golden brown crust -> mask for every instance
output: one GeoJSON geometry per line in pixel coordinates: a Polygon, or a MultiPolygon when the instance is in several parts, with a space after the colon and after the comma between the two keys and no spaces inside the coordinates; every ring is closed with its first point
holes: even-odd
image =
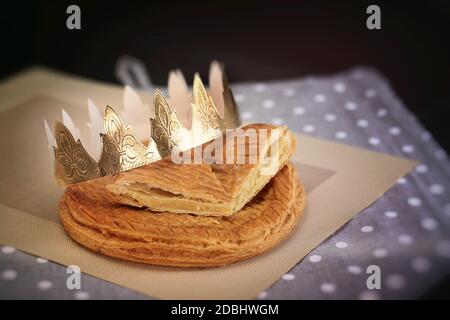
{"type": "Polygon", "coordinates": [[[214,150],[215,154],[222,154],[222,158],[232,160],[224,164],[208,164],[204,157],[199,164],[175,164],[170,157],[117,175],[106,188],[113,194],[115,202],[142,208],[148,208],[153,211],[188,213],[200,215],[229,216],[238,211],[260,191],[289,159],[295,150],[295,136],[284,126],[274,126],[266,124],[250,124],[238,130],[243,133],[248,134],[247,138],[234,131],[232,135],[224,135],[215,141],[206,143],[194,149],[200,154],[206,150],[214,150]],[[271,163],[265,158],[270,150],[272,158],[277,161],[272,171],[268,170],[271,163]],[[278,148],[274,148],[277,141],[278,148]],[[231,154],[234,158],[230,159],[231,154]]]}
{"type": "Polygon", "coordinates": [[[152,212],[126,206],[119,206],[112,201],[105,187],[113,178],[107,177],[69,186],[60,202],[60,215],[64,228],[75,241],[95,251],[121,259],[157,265],[185,267],[207,267],[224,265],[252,257],[270,249],[286,237],[295,226],[305,206],[305,191],[299,182],[294,167],[287,163],[254,199],[241,210],[230,217],[198,216],[165,212],[152,212]]]}

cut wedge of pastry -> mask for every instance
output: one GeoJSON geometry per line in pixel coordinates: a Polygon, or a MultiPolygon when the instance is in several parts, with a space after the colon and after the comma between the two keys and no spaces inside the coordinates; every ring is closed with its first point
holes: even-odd
{"type": "Polygon", "coordinates": [[[230,216],[242,209],[244,205],[252,199],[288,161],[295,150],[295,136],[284,126],[274,126],[266,124],[251,124],[235,130],[201,146],[147,165],[116,175],[111,183],[106,186],[116,203],[162,212],[186,213],[198,215],[217,216],[230,216]],[[185,164],[188,159],[192,164],[185,164]]]}
{"type": "Polygon", "coordinates": [[[64,228],[73,240],[90,249],[105,255],[125,260],[156,265],[183,267],[209,267],[225,265],[253,257],[271,249],[287,238],[294,229],[302,215],[306,200],[305,190],[299,181],[295,168],[291,163],[287,163],[253,199],[239,211],[230,217],[199,216],[169,212],[151,212],[134,207],[118,205],[111,200],[105,187],[113,178],[109,176],[68,186],[60,202],[60,217],[64,228]]]}

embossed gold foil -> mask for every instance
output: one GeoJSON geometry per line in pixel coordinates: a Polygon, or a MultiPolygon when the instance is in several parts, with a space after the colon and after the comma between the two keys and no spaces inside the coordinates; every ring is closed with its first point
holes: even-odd
{"type": "Polygon", "coordinates": [[[57,145],[54,149],[55,155],[55,176],[59,184],[75,183],[99,177],[100,175],[100,171],[97,163],[86,151],[79,140],[75,142],[75,140],[70,132],[63,123],[56,121],[55,126],[55,137],[57,145]]]}
{"type": "Polygon", "coordinates": [[[58,183],[63,185],[72,183],[76,183],[104,176],[114,174],[151,163],[169,155],[173,152],[186,150],[216,138],[226,129],[236,128],[240,123],[235,102],[223,72],[223,88],[222,92],[225,105],[224,116],[220,115],[211,97],[203,84],[199,75],[195,74],[192,92],[191,111],[192,117],[191,129],[189,130],[184,127],[176,111],[172,109],[161,91],[156,90],[153,102],[154,118],[149,118],[151,129],[151,138],[147,146],[137,139],[130,126],[125,126],[118,113],[111,106],[106,107],[104,117],[104,133],[98,133],[102,143],[101,158],[97,161],[91,157],[83,146],[80,140],[76,140],[68,128],[60,121],[56,122],[54,132],[56,144],[53,148],[55,159],[54,174],[58,183]]]}

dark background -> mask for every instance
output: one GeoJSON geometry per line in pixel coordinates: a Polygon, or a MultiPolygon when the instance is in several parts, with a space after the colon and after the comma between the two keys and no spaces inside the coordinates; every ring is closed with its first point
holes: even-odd
{"type": "MultiPolygon", "coordinates": [[[[166,83],[169,70],[180,67],[189,78],[197,70],[206,79],[210,61],[216,59],[224,61],[231,82],[257,80],[267,80],[337,72],[359,64],[377,68],[389,79],[398,94],[448,152],[450,148],[449,120],[450,115],[450,1],[442,0],[417,2],[405,1],[329,1],[313,0],[292,2],[234,1],[235,0],[202,2],[196,5],[188,1],[183,2],[169,1],[158,3],[147,1],[92,1],[9,1],[0,5],[1,62],[0,75],[1,79],[31,65],[40,64],[71,73],[115,83],[114,67],[118,57],[124,54],[135,56],[145,63],[154,83],[162,85],[166,83]],[[381,7],[382,30],[371,30],[366,29],[366,7],[374,3],[381,7]],[[81,30],[75,31],[66,29],[66,9],[69,4],[78,4],[81,8],[81,30]]],[[[450,297],[450,276],[438,286],[423,296],[423,298],[450,297]]]]}
{"type": "Polygon", "coordinates": [[[211,59],[224,61],[231,81],[265,80],[304,76],[310,74],[328,74],[357,65],[368,65],[379,69],[391,82],[399,95],[448,152],[450,148],[449,120],[450,116],[450,29],[450,1],[442,0],[417,2],[405,1],[278,1],[274,2],[229,0],[204,2],[195,5],[190,1],[178,2],[122,1],[90,1],[11,1],[1,7],[2,54],[0,77],[4,77],[33,64],[41,64],[72,73],[115,83],[114,67],[118,57],[124,54],[135,56],[145,63],[155,84],[166,84],[169,69],[180,67],[188,77],[198,70],[205,78],[211,59]],[[66,9],[69,4],[78,4],[81,9],[82,30],[76,31],[66,29],[66,9]],[[381,6],[382,30],[368,30],[366,26],[366,8],[370,3],[381,6]]]}

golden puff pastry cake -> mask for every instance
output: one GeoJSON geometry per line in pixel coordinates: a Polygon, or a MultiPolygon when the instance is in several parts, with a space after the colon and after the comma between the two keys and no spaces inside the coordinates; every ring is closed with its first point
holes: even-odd
{"type": "MultiPolygon", "coordinates": [[[[106,177],[71,185],[66,190],[60,201],[60,215],[64,228],[75,241],[90,249],[105,255],[131,261],[158,265],[184,267],[208,267],[225,265],[260,254],[274,247],[294,229],[303,211],[305,204],[305,190],[299,182],[293,165],[288,162],[265,186],[257,195],[240,210],[230,216],[210,216],[150,211],[130,206],[118,205],[112,198],[106,187],[113,182],[114,178],[106,177]]],[[[227,169],[228,174],[232,176],[237,174],[227,169]]],[[[215,186],[208,186],[213,194],[215,186]]]]}
{"type": "Polygon", "coordinates": [[[242,209],[246,203],[252,199],[288,161],[295,150],[295,136],[284,126],[275,126],[267,124],[251,124],[234,131],[215,140],[193,149],[186,159],[193,159],[195,153],[205,155],[195,164],[176,164],[171,157],[125,172],[118,174],[107,187],[117,203],[161,212],[188,213],[197,215],[220,216],[230,216],[242,209]],[[212,165],[214,155],[221,155],[222,165],[216,161],[212,165]],[[209,159],[206,155],[212,155],[209,159]]]}

